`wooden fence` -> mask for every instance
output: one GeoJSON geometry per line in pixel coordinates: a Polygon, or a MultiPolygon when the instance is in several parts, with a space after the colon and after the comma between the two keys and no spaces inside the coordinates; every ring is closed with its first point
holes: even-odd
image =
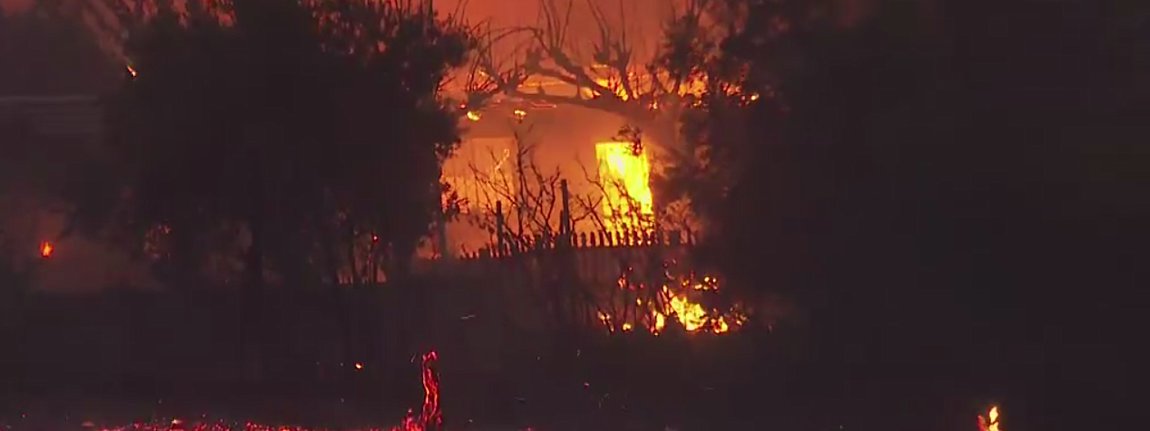
{"type": "Polygon", "coordinates": [[[498,240],[472,252],[461,255],[461,260],[497,259],[509,258],[521,255],[534,254],[567,248],[577,250],[627,248],[640,249],[658,247],[689,247],[695,245],[696,239],[691,231],[618,230],[616,231],[603,231],[581,232],[553,237],[538,235],[528,240],[516,241],[498,240]]]}

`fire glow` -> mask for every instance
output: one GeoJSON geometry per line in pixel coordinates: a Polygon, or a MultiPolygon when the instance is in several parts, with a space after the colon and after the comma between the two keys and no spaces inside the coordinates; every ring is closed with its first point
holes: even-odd
{"type": "Polygon", "coordinates": [[[654,335],[659,335],[666,330],[669,323],[674,322],[679,325],[688,333],[694,334],[699,333],[722,334],[732,332],[743,326],[748,320],[748,314],[741,304],[736,304],[726,311],[707,307],[697,300],[706,295],[716,295],[719,291],[719,283],[717,278],[705,276],[700,279],[690,275],[680,277],[674,282],[665,283],[652,292],[642,283],[634,284],[628,278],[624,273],[617,281],[618,289],[635,293],[634,303],[613,312],[599,311],[597,318],[610,332],[630,332],[636,328],[641,328],[654,335]]]}
{"type": "Polygon", "coordinates": [[[1003,431],[1000,425],[999,420],[1000,414],[998,406],[991,406],[986,416],[979,415],[978,418],[979,431],[1003,431]]]}
{"type": "Polygon", "coordinates": [[[627,227],[644,229],[649,228],[653,217],[653,196],[650,187],[650,172],[651,166],[645,151],[636,152],[631,142],[601,142],[596,145],[596,156],[599,167],[599,179],[603,187],[604,198],[602,207],[605,223],[608,229],[627,227]]]}
{"type": "MultiPolygon", "coordinates": [[[[430,431],[442,429],[443,419],[439,403],[439,381],[436,365],[439,357],[434,350],[422,355],[421,376],[424,392],[424,398],[421,410],[418,415],[409,410],[400,424],[389,428],[368,428],[361,431],[430,431]]],[[[173,430],[208,431],[328,431],[324,428],[310,428],[294,426],[259,424],[250,422],[242,423],[208,422],[186,422],[180,419],[172,419],[147,423],[136,423],[126,426],[103,428],[97,428],[101,431],[166,431],[173,430]]],[[[84,429],[96,428],[89,422],[85,422],[84,429]]]]}
{"type": "Polygon", "coordinates": [[[46,241],[41,243],[40,249],[40,253],[41,257],[46,259],[51,257],[55,250],[54,245],[50,242],[46,241]]]}

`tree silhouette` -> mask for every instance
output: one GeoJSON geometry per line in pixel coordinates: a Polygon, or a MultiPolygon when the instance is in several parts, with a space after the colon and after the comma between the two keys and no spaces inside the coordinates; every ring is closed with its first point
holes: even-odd
{"type": "Polygon", "coordinates": [[[249,285],[260,286],[268,269],[294,284],[322,278],[334,284],[340,272],[358,274],[366,258],[355,253],[354,242],[366,237],[378,244],[372,256],[386,255],[390,276],[401,274],[439,205],[437,190],[440,163],[456,144],[455,119],[437,93],[447,72],[462,61],[470,42],[462,27],[438,17],[418,3],[349,1],[291,2],[254,1],[230,4],[194,0],[178,10],[168,2],[156,2],[142,12],[115,4],[129,34],[124,51],[133,69],[115,103],[115,140],[134,165],[134,222],[139,233],[160,229],[168,238],[167,260],[184,276],[198,273],[210,253],[222,245],[238,243],[244,251],[243,268],[249,285]],[[219,238],[226,244],[209,244],[211,238],[219,238]]]}
{"type": "MultiPolygon", "coordinates": [[[[642,128],[674,159],[685,158],[676,133],[677,117],[690,103],[690,96],[700,94],[699,76],[669,74],[664,67],[666,62],[676,60],[677,53],[646,53],[631,39],[626,26],[627,17],[621,7],[619,15],[622,25],[612,24],[604,9],[593,2],[586,2],[597,28],[597,37],[585,39],[570,33],[575,1],[539,0],[541,16],[537,25],[520,28],[495,29],[488,32],[468,81],[469,109],[481,109],[491,96],[502,95],[550,104],[579,106],[618,115],[633,126],[642,128]],[[558,90],[547,90],[541,80],[563,84],[558,90]],[[508,59],[500,57],[502,45],[513,45],[508,59]]],[[[702,11],[700,2],[691,1],[673,34],[673,44],[705,43],[707,35],[697,22],[702,11]]]]}
{"type": "MultiPolygon", "coordinates": [[[[848,27],[816,2],[734,2],[739,31],[723,41],[724,55],[748,66],[748,85],[765,96],[746,108],[751,121],[738,129],[708,117],[703,136],[713,140],[721,134],[750,143],[736,153],[747,163],[721,204],[713,256],[735,285],[789,291],[810,314],[810,360],[801,377],[812,398],[778,406],[799,421],[805,405],[816,405],[842,381],[860,382],[879,377],[909,382],[905,388],[885,391],[881,401],[851,400],[847,408],[869,413],[896,399],[975,396],[990,391],[1028,394],[1018,402],[1052,403],[1044,414],[1062,415],[1074,405],[1021,388],[1050,384],[1051,377],[1029,367],[1065,360],[1099,367],[1096,358],[1115,347],[1070,347],[1037,334],[1066,330],[1065,334],[1106,333],[1107,340],[1121,340],[1129,323],[1099,310],[1114,304],[1110,290],[1130,283],[1131,269],[1122,265],[1128,244],[1120,232],[1139,230],[1130,222],[1148,209],[1143,199],[1135,198],[1129,167],[1146,163],[1120,160],[1143,152],[1135,141],[1146,135],[1121,113],[1146,100],[1145,80],[1133,76],[1145,68],[1146,44],[1135,42],[1146,8],[1099,10],[1078,2],[1005,2],[990,7],[982,2],[876,2],[867,19],[848,27]],[[1084,302],[1075,300],[1087,284],[1108,290],[1084,302]],[[1050,307],[1076,310],[1074,320],[1050,307]],[[946,395],[929,395],[932,387],[947,387],[946,395]],[[928,364],[945,357],[952,365],[928,364]]],[[[907,427],[945,428],[969,412],[926,409],[899,415],[907,427]]],[[[1127,361],[1113,361],[1104,374],[1117,383],[1127,361]]],[[[1016,423],[1068,426],[1067,422],[1037,422],[1020,414],[1016,423]]]]}

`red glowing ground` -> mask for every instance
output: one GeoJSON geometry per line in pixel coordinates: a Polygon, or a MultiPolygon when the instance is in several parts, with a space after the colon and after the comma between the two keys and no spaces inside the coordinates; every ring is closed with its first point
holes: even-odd
{"type": "MultiPolygon", "coordinates": [[[[407,416],[396,426],[348,430],[344,431],[433,431],[441,429],[443,420],[439,405],[439,380],[434,366],[439,356],[434,350],[422,356],[421,376],[425,395],[421,410],[418,416],[409,410],[407,416]]],[[[179,419],[134,423],[125,426],[101,427],[91,423],[84,423],[84,429],[106,431],[239,431],[328,431],[324,428],[310,428],[294,426],[270,425],[251,423],[200,422],[186,421],[179,419]]]]}

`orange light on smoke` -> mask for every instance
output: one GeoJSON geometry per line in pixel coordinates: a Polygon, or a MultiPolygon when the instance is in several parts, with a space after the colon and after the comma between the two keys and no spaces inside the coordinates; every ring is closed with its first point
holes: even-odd
{"type": "Polygon", "coordinates": [[[43,258],[50,258],[54,251],[54,245],[50,242],[45,241],[41,244],[40,249],[40,253],[43,258]]]}
{"type": "Polygon", "coordinates": [[[653,217],[653,197],[650,187],[650,163],[645,151],[636,154],[632,142],[602,142],[596,144],[596,155],[599,165],[599,179],[604,189],[605,197],[602,208],[608,228],[614,228],[612,221],[625,220],[648,220],[653,217]]]}

